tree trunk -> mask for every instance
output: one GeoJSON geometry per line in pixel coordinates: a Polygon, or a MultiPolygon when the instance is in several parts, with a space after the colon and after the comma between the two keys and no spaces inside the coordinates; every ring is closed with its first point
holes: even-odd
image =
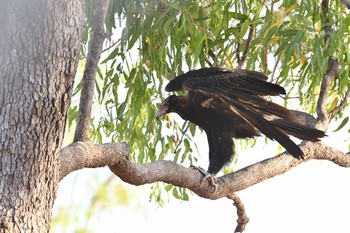
{"type": "Polygon", "coordinates": [[[80,39],[83,31],[84,19],[81,2],[77,0],[53,0],[49,1],[41,0],[17,0],[11,1],[1,0],[0,29],[0,232],[48,232],[49,228],[52,208],[58,183],[59,153],[64,133],[67,112],[70,102],[74,78],[79,56],[80,39]]]}

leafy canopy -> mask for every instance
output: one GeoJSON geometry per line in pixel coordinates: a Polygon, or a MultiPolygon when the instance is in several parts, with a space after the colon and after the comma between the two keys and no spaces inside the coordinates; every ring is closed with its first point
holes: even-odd
{"type": "MultiPolygon", "coordinates": [[[[320,1],[295,1],[291,0],[271,1],[257,1],[253,0],[237,1],[212,0],[194,1],[185,0],[179,1],[151,0],[112,0],[105,26],[113,34],[105,45],[108,49],[104,52],[96,83],[96,102],[91,131],[95,142],[100,143],[107,141],[126,141],[131,147],[132,159],[140,163],[164,159],[171,160],[178,163],[193,163],[196,159],[192,148],[196,148],[191,139],[196,133],[196,128],[191,124],[174,121],[174,117],[166,117],[166,123],[153,119],[157,104],[165,97],[163,87],[167,80],[190,69],[208,66],[228,66],[234,68],[240,67],[264,72],[269,76],[271,81],[286,87],[288,92],[286,99],[291,98],[299,100],[300,110],[314,113],[322,77],[328,67],[328,57],[333,56],[340,61],[340,73],[332,82],[328,106],[329,112],[336,107],[349,89],[350,39],[350,18],[344,6],[338,1],[330,1],[330,7],[326,12],[322,7],[320,1]]],[[[187,200],[188,196],[183,189],[164,184],[166,191],[171,192],[177,198],[187,200]]],[[[88,18],[86,22],[90,25],[93,9],[95,4],[93,0],[87,0],[86,6],[88,18]]],[[[160,202],[162,190],[157,183],[152,190],[152,196],[160,202]]],[[[344,110],[335,117],[343,119],[339,129],[347,124],[349,117],[344,110]]],[[[70,111],[70,123],[76,118],[76,108],[72,107],[70,111]]],[[[89,40],[86,34],[85,43],[89,40]]]]}

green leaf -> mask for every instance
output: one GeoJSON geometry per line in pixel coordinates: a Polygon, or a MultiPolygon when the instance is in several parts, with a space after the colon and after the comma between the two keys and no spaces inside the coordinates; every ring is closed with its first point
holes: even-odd
{"type": "Polygon", "coordinates": [[[173,139],[173,137],[169,136],[167,136],[168,141],[168,145],[171,151],[174,152],[175,150],[173,139]]]}
{"type": "Polygon", "coordinates": [[[180,196],[178,191],[176,187],[173,187],[172,192],[173,196],[177,199],[181,199],[181,196],[180,196]]]}
{"type": "Polygon", "coordinates": [[[296,29],[286,29],[288,30],[278,31],[277,35],[278,34],[285,37],[294,37],[298,32],[298,30],[296,29]]]}
{"type": "Polygon", "coordinates": [[[290,41],[288,40],[284,40],[280,46],[278,48],[274,54],[274,56],[276,56],[281,53],[281,52],[285,50],[286,46],[290,44],[290,41]]]}
{"type": "Polygon", "coordinates": [[[305,35],[305,31],[303,30],[301,30],[297,32],[294,39],[294,43],[299,43],[304,36],[305,35]]]}
{"type": "Polygon", "coordinates": [[[169,192],[173,187],[173,185],[172,184],[168,184],[165,186],[165,190],[169,192]]]}
{"type": "Polygon", "coordinates": [[[273,22],[274,21],[270,20],[266,22],[261,29],[259,34],[258,36],[259,38],[263,37],[266,31],[267,30],[268,30],[273,22]]]}
{"type": "Polygon", "coordinates": [[[317,34],[315,37],[314,53],[314,57],[315,55],[317,67],[319,72],[322,72],[323,68],[323,61],[321,40],[319,36],[317,34]]]}
{"type": "Polygon", "coordinates": [[[265,48],[268,45],[271,39],[276,33],[278,29],[278,27],[276,26],[274,26],[270,29],[269,30],[262,42],[262,44],[265,48]]]}
{"type": "Polygon", "coordinates": [[[332,131],[335,132],[336,132],[343,128],[348,122],[349,121],[349,117],[347,117],[343,119],[341,123],[336,130],[332,131]]]}
{"type": "Polygon", "coordinates": [[[183,190],[182,196],[182,200],[187,201],[189,201],[189,197],[187,193],[184,191],[183,190]]]}
{"type": "Polygon", "coordinates": [[[125,101],[121,104],[120,104],[117,110],[117,116],[118,120],[121,120],[119,121],[123,120],[124,113],[127,103],[127,101],[125,101]]]}
{"type": "Polygon", "coordinates": [[[126,82],[125,85],[126,87],[130,87],[132,82],[133,82],[133,81],[135,77],[136,72],[136,68],[132,68],[130,72],[126,82]]]}
{"type": "Polygon", "coordinates": [[[237,12],[230,12],[228,13],[230,18],[232,18],[242,21],[244,21],[248,19],[248,16],[245,14],[244,14],[237,12]]]}
{"type": "Polygon", "coordinates": [[[192,123],[189,123],[189,127],[192,138],[195,134],[196,132],[196,125],[192,123]]]}
{"type": "Polygon", "coordinates": [[[292,43],[294,42],[290,43],[287,50],[285,54],[284,61],[285,59],[285,63],[289,62],[289,59],[290,61],[292,55],[294,51],[294,43],[292,43]]]}
{"type": "Polygon", "coordinates": [[[70,130],[71,126],[72,128],[73,122],[75,122],[78,116],[78,106],[74,106],[73,108],[70,107],[68,111],[68,127],[70,130]]]}
{"type": "Polygon", "coordinates": [[[118,47],[114,49],[113,50],[107,57],[108,58],[106,58],[100,63],[103,64],[113,59],[115,59],[118,54],[119,50],[118,47]]]}

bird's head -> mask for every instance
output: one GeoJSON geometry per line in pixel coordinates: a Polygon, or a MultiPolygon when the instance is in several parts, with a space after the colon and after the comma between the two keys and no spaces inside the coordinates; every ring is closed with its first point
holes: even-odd
{"type": "Polygon", "coordinates": [[[156,112],[155,117],[158,119],[164,115],[171,112],[174,112],[175,108],[175,104],[178,97],[179,96],[172,95],[168,97],[161,103],[161,104],[158,108],[156,112]]]}

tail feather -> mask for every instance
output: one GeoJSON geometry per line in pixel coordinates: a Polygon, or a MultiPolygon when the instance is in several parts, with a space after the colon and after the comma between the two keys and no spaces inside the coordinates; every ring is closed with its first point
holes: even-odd
{"type": "Polygon", "coordinates": [[[315,141],[319,141],[322,137],[326,136],[325,132],[317,129],[306,126],[284,119],[278,119],[271,122],[282,131],[286,133],[287,134],[294,136],[302,140],[315,141]]]}
{"type": "Polygon", "coordinates": [[[303,157],[303,153],[299,147],[281,130],[271,121],[264,119],[259,113],[248,107],[244,107],[237,101],[232,100],[234,99],[229,99],[232,104],[231,107],[232,110],[248,122],[255,127],[262,133],[269,138],[278,142],[294,157],[299,159],[303,157]]]}

